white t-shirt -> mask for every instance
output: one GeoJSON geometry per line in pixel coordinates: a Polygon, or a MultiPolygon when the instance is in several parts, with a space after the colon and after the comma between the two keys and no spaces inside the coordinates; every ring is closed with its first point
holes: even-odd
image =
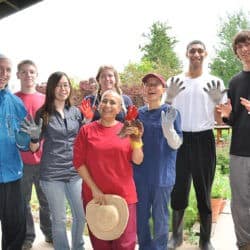
{"type": "MultiPolygon", "coordinates": [[[[207,82],[211,83],[213,79],[216,83],[219,79],[221,86],[222,91],[225,88],[222,80],[218,78],[207,73],[204,73],[200,76],[196,78],[190,78],[183,73],[174,77],[174,79],[178,78],[183,82],[183,86],[185,86],[185,89],[179,93],[173,101],[172,105],[180,111],[182,124],[182,130],[186,132],[196,132],[208,130],[213,128],[215,123],[214,116],[215,104],[210,98],[208,94],[202,89],[207,86],[207,82]]],[[[168,86],[172,77],[167,80],[167,84],[168,86]]],[[[227,98],[225,94],[223,101],[224,103],[227,98]]],[[[162,100],[165,100],[165,92],[162,100]]]]}

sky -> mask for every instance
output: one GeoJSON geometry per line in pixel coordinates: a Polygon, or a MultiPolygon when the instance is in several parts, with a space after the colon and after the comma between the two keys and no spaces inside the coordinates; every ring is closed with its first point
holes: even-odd
{"type": "Polygon", "coordinates": [[[1,33],[0,44],[0,52],[6,54],[13,60],[14,70],[12,78],[12,86],[18,89],[18,82],[15,75],[17,63],[24,59],[31,59],[37,64],[39,73],[38,83],[46,81],[51,73],[58,70],[63,71],[77,80],[84,79],[95,76],[100,65],[112,64],[120,73],[129,62],[139,62],[142,55],[139,49],[139,45],[144,45],[146,41],[142,34],[147,33],[154,22],[159,21],[172,27],[170,34],[179,41],[176,45],[175,50],[185,66],[185,48],[188,42],[194,39],[202,40],[206,45],[211,56],[217,43],[217,36],[220,18],[225,18],[227,14],[242,10],[246,13],[250,12],[249,0],[221,0],[213,1],[205,0],[97,0],[44,0],[36,5],[0,20],[0,29],[1,33]]]}

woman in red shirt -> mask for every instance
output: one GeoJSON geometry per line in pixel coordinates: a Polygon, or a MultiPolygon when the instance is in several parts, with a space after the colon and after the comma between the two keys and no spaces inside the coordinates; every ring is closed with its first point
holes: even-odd
{"type": "Polygon", "coordinates": [[[105,204],[105,198],[104,194],[115,194],[121,196],[127,201],[129,212],[129,218],[127,226],[123,234],[118,239],[111,241],[107,241],[98,239],[90,232],[91,241],[94,249],[100,249],[104,250],[108,249],[131,250],[135,249],[136,235],[136,206],[137,198],[135,184],[133,178],[133,171],[131,163],[132,161],[137,164],[141,163],[143,159],[142,144],[141,140],[142,132],[135,126],[127,127],[125,133],[129,136],[133,134],[132,138],[128,136],[122,139],[118,134],[124,125],[115,119],[116,115],[121,111],[122,103],[121,96],[112,90],[107,90],[102,96],[98,109],[100,115],[100,119],[82,127],[76,139],[74,147],[74,165],[83,179],[83,200],[85,208],[90,200],[94,198],[97,203],[101,204],[105,204]]]}

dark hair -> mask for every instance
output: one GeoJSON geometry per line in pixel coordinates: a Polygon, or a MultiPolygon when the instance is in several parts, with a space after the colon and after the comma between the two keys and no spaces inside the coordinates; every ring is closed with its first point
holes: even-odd
{"type": "Polygon", "coordinates": [[[243,30],[239,32],[234,36],[232,44],[233,49],[235,54],[237,55],[237,51],[236,53],[237,48],[236,48],[239,43],[244,43],[248,41],[250,41],[250,30],[243,30]]]}
{"type": "Polygon", "coordinates": [[[20,71],[22,66],[26,64],[31,65],[35,67],[37,70],[37,68],[36,64],[31,60],[27,59],[22,61],[17,65],[17,71],[20,71]]]}
{"type": "Polygon", "coordinates": [[[70,99],[72,91],[72,85],[70,80],[66,73],[58,71],[53,73],[49,76],[49,77],[47,81],[46,94],[45,101],[43,105],[40,109],[40,116],[43,120],[43,129],[48,124],[49,120],[49,118],[55,110],[54,99],[55,101],[55,90],[59,81],[60,81],[63,76],[65,76],[67,79],[69,83],[70,87],[70,94],[66,100],[65,101],[65,106],[71,107],[70,99]]]}
{"type": "Polygon", "coordinates": [[[205,50],[206,50],[206,46],[205,45],[202,41],[198,40],[194,40],[190,42],[189,42],[186,48],[187,52],[191,46],[195,44],[199,44],[202,45],[205,50]]]}

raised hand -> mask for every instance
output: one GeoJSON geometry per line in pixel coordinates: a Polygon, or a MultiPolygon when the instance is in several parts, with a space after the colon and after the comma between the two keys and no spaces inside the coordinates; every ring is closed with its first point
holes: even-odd
{"type": "Polygon", "coordinates": [[[95,107],[91,107],[91,103],[90,99],[85,99],[81,102],[81,106],[80,104],[79,108],[85,119],[86,118],[88,120],[92,120],[93,116],[94,116],[94,112],[96,108],[95,107]]]}
{"type": "Polygon", "coordinates": [[[141,121],[137,119],[138,120],[135,120],[131,122],[130,123],[126,128],[125,133],[127,135],[129,135],[132,141],[141,141],[142,136],[144,131],[144,129],[143,125],[141,121]]]}
{"type": "Polygon", "coordinates": [[[225,93],[227,93],[228,89],[225,89],[221,91],[220,83],[219,79],[216,83],[213,79],[211,82],[212,83],[207,83],[207,88],[203,88],[204,91],[208,94],[211,99],[216,105],[220,103],[225,93]]]}
{"type": "Polygon", "coordinates": [[[181,80],[179,78],[175,79],[174,78],[173,76],[171,79],[171,81],[169,85],[166,90],[166,98],[165,102],[171,104],[176,96],[182,91],[186,88],[183,86],[181,85],[183,85],[183,81],[179,81],[181,80]]]}
{"type": "Polygon", "coordinates": [[[31,142],[36,143],[39,141],[41,133],[43,122],[42,118],[39,119],[39,124],[37,125],[32,117],[31,115],[29,120],[27,116],[21,124],[21,126],[20,131],[25,133],[29,135],[30,135],[31,141],[31,142]]]}
{"type": "Polygon", "coordinates": [[[162,118],[161,122],[163,131],[164,134],[172,128],[173,128],[173,124],[176,118],[177,114],[177,112],[175,108],[171,106],[170,106],[168,110],[166,112],[162,111],[161,114],[161,118],[162,118]]]}
{"type": "Polygon", "coordinates": [[[169,145],[172,149],[178,149],[182,143],[182,137],[179,136],[174,128],[174,122],[177,116],[177,111],[174,107],[170,106],[170,107],[166,112],[162,111],[161,114],[161,124],[164,137],[166,138],[169,145]]]}
{"type": "Polygon", "coordinates": [[[136,119],[138,115],[138,111],[136,106],[134,105],[132,105],[128,107],[128,109],[127,113],[125,117],[125,121],[132,121],[136,119]]]}
{"type": "Polygon", "coordinates": [[[126,115],[125,118],[124,124],[121,130],[118,134],[118,136],[122,137],[126,137],[128,135],[127,132],[127,127],[131,127],[131,123],[136,119],[138,115],[138,111],[136,106],[132,105],[128,107],[128,110],[126,115]]]}

